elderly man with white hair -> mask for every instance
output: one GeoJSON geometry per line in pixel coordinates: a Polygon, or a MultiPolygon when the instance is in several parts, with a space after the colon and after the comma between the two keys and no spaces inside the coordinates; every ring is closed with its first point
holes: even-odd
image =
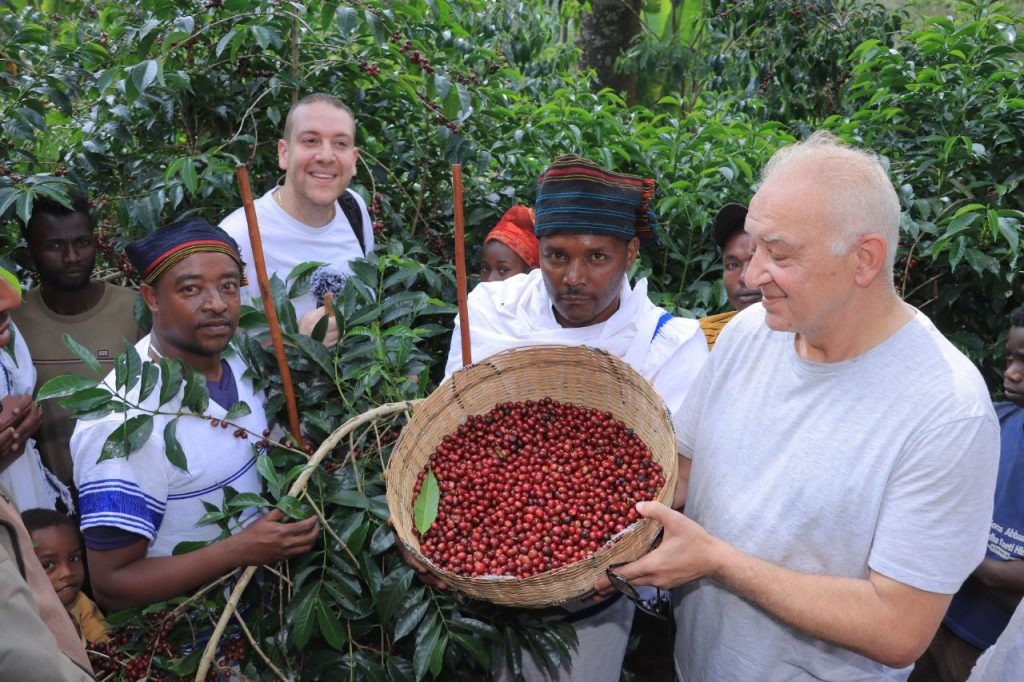
{"type": "MultiPolygon", "coordinates": [[[[877,158],[821,133],[777,153],[767,166],[745,222],[756,249],[746,275],[747,286],[761,288],[764,301],[741,312],[725,329],[686,400],[679,418],[683,478],[689,477],[684,515],[653,502],[640,502],[638,511],[665,524],[661,547],[616,572],[633,583],[676,588],[676,669],[685,682],[829,680],[904,680],[936,630],[952,596],[984,555],[999,452],[999,425],[980,374],[922,313],[898,298],[892,279],[900,209],[894,188],[877,158]]],[[[606,593],[611,585],[604,579],[595,587],[606,593]]]]}

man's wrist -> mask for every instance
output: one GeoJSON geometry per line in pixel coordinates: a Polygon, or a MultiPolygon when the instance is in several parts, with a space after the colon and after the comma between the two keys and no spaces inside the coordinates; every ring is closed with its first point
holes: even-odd
{"type": "Polygon", "coordinates": [[[713,536],[709,535],[709,542],[707,550],[707,569],[705,577],[710,578],[723,585],[729,583],[729,577],[743,555],[740,551],[728,543],[713,536]]]}

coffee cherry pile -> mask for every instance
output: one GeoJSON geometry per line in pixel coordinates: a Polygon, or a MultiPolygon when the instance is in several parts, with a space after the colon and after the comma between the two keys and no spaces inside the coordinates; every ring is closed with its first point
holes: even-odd
{"type": "Polygon", "coordinates": [[[417,479],[414,494],[418,497],[429,468],[437,479],[440,493],[437,517],[421,540],[421,552],[439,567],[464,576],[513,576],[521,579],[588,558],[638,518],[634,502],[656,498],[666,481],[660,465],[653,461],[649,449],[631,429],[608,413],[543,397],[540,401],[501,403],[486,414],[471,417],[453,433],[444,438],[417,479]]]}

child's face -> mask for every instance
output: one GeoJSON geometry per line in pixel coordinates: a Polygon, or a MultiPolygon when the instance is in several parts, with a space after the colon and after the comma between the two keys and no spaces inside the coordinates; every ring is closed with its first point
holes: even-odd
{"type": "Polygon", "coordinates": [[[530,266],[517,253],[500,242],[496,238],[484,244],[484,249],[480,259],[480,282],[500,282],[513,276],[525,273],[530,271],[530,266]]]}
{"type": "Polygon", "coordinates": [[[64,525],[57,525],[36,530],[31,533],[35,552],[63,605],[67,607],[77,598],[84,581],[84,567],[82,561],[82,549],[78,533],[74,528],[64,525]]]}

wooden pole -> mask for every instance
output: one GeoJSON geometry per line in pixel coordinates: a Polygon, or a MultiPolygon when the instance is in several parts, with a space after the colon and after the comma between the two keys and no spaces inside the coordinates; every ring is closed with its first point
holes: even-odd
{"type": "Polygon", "coordinates": [[[463,193],[461,164],[453,164],[452,168],[453,180],[453,195],[455,230],[455,251],[457,286],[457,298],[460,323],[463,367],[472,364],[472,359],[470,341],[470,326],[468,314],[465,245],[463,210],[463,193]]]}
{"type": "Polygon", "coordinates": [[[267,319],[275,356],[282,381],[291,433],[301,450],[305,447],[301,434],[295,391],[286,358],[280,325],[270,287],[254,203],[246,164],[238,164],[235,169],[249,233],[254,265],[264,309],[267,319]]]}

